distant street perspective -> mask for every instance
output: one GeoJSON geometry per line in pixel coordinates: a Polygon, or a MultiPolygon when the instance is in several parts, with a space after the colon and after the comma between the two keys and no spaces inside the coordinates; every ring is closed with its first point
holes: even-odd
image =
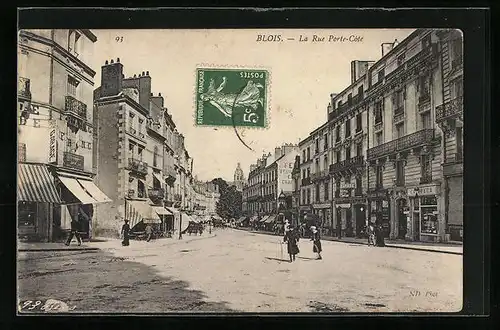
{"type": "Polygon", "coordinates": [[[311,241],[306,238],[299,240],[300,251],[295,262],[290,263],[281,237],[233,229],[220,229],[211,234],[206,233],[201,236],[187,236],[181,240],[160,240],[150,243],[142,241],[132,242],[129,248],[123,248],[118,240],[83,244],[87,247],[98,247],[99,250],[19,252],[19,285],[21,301],[55,299],[65,303],[76,312],[255,312],[323,312],[460,311],[462,297],[462,255],[386,247],[380,248],[359,244],[330,241],[323,241],[323,260],[316,260],[311,241]]]}

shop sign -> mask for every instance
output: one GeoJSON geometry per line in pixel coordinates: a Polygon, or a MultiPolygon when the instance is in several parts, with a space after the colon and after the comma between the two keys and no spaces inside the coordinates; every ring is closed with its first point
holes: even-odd
{"type": "Polygon", "coordinates": [[[355,189],[355,184],[351,183],[350,184],[342,183],[341,182],[340,189],[355,189]]]}
{"type": "Polygon", "coordinates": [[[368,193],[368,197],[371,198],[387,198],[387,195],[385,191],[374,191],[376,192],[372,192],[368,193]]]}
{"type": "Polygon", "coordinates": [[[48,163],[57,163],[57,124],[55,120],[51,120],[50,122],[49,120],[49,156],[48,163]]]}
{"type": "Polygon", "coordinates": [[[417,188],[408,188],[407,192],[408,196],[412,196],[413,197],[417,195],[421,196],[425,196],[434,195],[438,194],[438,186],[434,185],[430,186],[421,186],[417,188]]]}
{"type": "Polygon", "coordinates": [[[351,208],[351,204],[346,203],[344,204],[337,204],[336,206],[339,208],[351,208]]]}

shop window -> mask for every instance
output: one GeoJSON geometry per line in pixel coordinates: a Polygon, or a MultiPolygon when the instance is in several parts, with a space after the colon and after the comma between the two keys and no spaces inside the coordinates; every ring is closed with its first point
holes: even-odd
{"type": "Polygon", "coordinates": [[[433,196],[431,197],[422,197],[420,205],[421,210],[420,214],[421,224],[421,233],[426,234],[434,234],[434,235],[438,234],[437,199],[433,196]]]}
{"type": "Polygon", "coordinates": [[[19,226],[36,226],[37,203],[33,202],[19,202],[18,205],[18,222],[19,226]]]}

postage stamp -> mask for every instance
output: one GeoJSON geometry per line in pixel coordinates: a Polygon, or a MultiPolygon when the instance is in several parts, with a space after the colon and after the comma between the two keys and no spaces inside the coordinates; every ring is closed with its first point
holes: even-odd
{"type": "Polygon", "coordinates": [[[223,126],[246,127],[265,127],[267,120],[267,114],[269,71],[262,69],[237,69],[215,68],[197,68],[196,85],[196,124],[199,126],[223,126]]]}

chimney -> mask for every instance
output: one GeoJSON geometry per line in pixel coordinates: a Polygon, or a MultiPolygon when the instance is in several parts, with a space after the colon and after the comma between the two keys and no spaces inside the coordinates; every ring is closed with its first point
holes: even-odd
{"type": "Polygon", "coordinates": [[[117,58],[117,63],[120,63],[120,58],[117,58]]]}
{"type": "Polygon", "coordinates": [[[139,78],[138,84],[139,94],[139,104],[143,107],[148,110],[150,109],[150,105],[151,85],[151,77],[145,75],[145,72],[142,72],[142,74],[139,78]]]}
{"type": "Polygon", "coordinates": [[[100,96],[102,97],[116,95],[121,92],[124,74],[123,73],[123,66],[120,62],[114,63],[114,59],[110,59],[110,63],[106,60],[105,64],[101,68],[101,87],[100,96]]]}
{"type": "Polygon", "coordinates": [[[149,71],[146,71],[146,75],[149,76],[149,71]]]}
{"type": "Polygon", "coordinates": [[[275,159],[277,159],[281,156],[282,152],[282,148],[280,147],[276,147],[275,150],[275,159]]]}
{"type": "Polygon", "coordinates": [[[382,51],[382,57],[383,57],[393,49],[394,45],[394,43],[382,43],[381,47],[382,51]]]}
{"type": "Polygon", "coordinates": [[[368,69],[374,62],[375,61],[361,60],[353,60],[355,61],[351,61],[351,84],[358,80],[361,77],[367,73],[368,69]]]}

